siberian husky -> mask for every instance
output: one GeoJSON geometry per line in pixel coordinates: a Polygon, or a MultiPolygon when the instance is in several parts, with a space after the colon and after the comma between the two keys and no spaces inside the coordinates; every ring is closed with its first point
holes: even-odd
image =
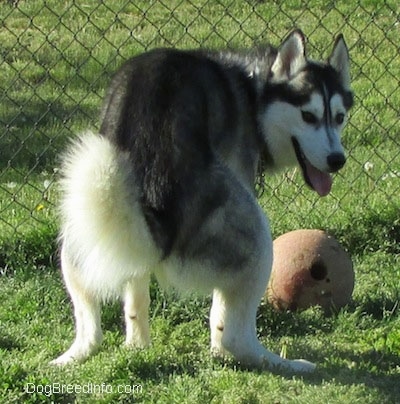
{"type": "Polygon", "coordinates": [[[76,338],[71,347],[51,363],[60,364],[84,360],[98,348],[102,339],[100,319],[101,302],[112,298],[123,298],[126,327],[126,346],[143,348],[150,344],[150,336],[148,319],[150,274],[154,274],[160,282],[182,291],[212,293],[213,299],[210,315],[211,353],[220,356],[229,354],[246,366],[261,368],[281,368],[296,372],[311,372],[316,366],[308,361],[284,359],[263,347],[256,336],[256,311],[267,286],[272,264],[272,240],[268,221],[256,200],[254,187],[260,160],[266,168],[275,169],[298,165],[307,184],[321,196],[329,194],[332,182],[330,173],[338,171],[346,161],[340,137],[352,99],[350,84],[348,49],[342,36],[338,36],[327,62],[318,62],[306,59],[304,35],[295,29],[278,48],[266,47],[246,52],[186,51],[171,49],[152,50],[131,59],[117,72],[106,95],[99,134],[86,132],[71,146],[63,161],[61,216],[61,263],[65,283],[74,305],[76,325],[76,338]]]}

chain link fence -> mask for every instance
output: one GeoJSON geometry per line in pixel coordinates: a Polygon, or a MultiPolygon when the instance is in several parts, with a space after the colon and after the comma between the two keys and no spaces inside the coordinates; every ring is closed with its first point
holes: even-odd
{"type": "MultiPolygon", "coordinates": [[[[400,109],[399,8],[396,1],[360,0],[354,2],[313,0],[235,1],[223,0],[159,1],[88,0],[84,1],[4,0],[0,2],[0,228],[3,237],[21,235],[38,226],[50,226],[56,223],[57,188],[56,184],[58,157],[68,140],[81,130],[99,127],[98,114],[103,94],[112,73],[126,59],[145,50],[162,46],[186,48],[205,47],[215,48],[244,47],[266,42],[278,45],[295,26],[301,28],[308,37],[308,49],[310,56],[317,59],[328,57],[336,34],[343,32],[350,49],[355,103],[349,124],[345,131],[344,142],[349,155],[347,167],[337,176],[333,192],[326,202],[321,202],[305,188],[299,175],[294,171],[264,181],[263,204],[273,206],[271,216],[274,223],[283,223],[280,228],[320,226],[340,213],[347,226],[352,226],[356,220],[374,220],[382,214],[382,205],[390,212],[398,212],[400,187],[400,148],[399,127],[400,109]]],[[[394,220],[392,213],[384,220],[394,220]]]]}

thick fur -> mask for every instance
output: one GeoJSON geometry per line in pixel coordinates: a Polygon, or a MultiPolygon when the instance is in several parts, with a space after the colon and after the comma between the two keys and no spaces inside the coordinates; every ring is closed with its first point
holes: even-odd
{"type": "Polygon", "coordinates": [[[286,360],[261,346],[256,334],[256,312],[268,281],[272,264],[272,242],[268,221],[258,204],[254,192],[254,184],[261,157],[271,169],[300,164],[307,184],[323,196],[330,191],[330,172],[339,169],[345,162],[339,136],[351,99],[347,49],[342,37],[338,38],[328,63],[323,64],[307,60],[304,51],[304,37],[300,31],[294,31],[279,49],[267,48],[246,53],[163,50],[155,50],[132,59],[117,72],[106,95],[100,133],[84,132],[65,155],[62,169],[61,238],[61,259],[63,275],[75,309],[76,339],[70,348],[52,363],[60,364],[84,360],[97,349],[101,341],[100,307],[103,300],[121,297],[124,301],[127,346],[144,347],[150,343],[148,318],[150,273],[154,273],[162,284],[171,285],[179,290],[214,294],[210,315],[211,349],[215,355],[232,354],[239,362],[256,367],[282,367],[292,371],[311,371],[316,366],[304,360],[286,360]]]}

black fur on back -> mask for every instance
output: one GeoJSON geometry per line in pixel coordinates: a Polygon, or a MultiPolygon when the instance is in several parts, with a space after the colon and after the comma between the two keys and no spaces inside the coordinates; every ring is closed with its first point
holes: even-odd
{"type": "Polygon", "coordinates": [[[260,140],[257,136],[256,88],[254,83],[240,67],[225,65],[199,51],[184,51],[160,49],[141,54],[124,64],[112,81],[105,100],[100,133],[108,138],[122,151],[129,153],[136,181],[141,193],[140,200],[147,223],[155,241],[167,257],[180,235],[188,232],[184,211],[195,195],[205,178],[209,177],[209,190],[214,194],[204,195],[201,212],[196,212],[199,223],[191,223],[190,227],[200,226],[200,222],[226,200],[228,191],[217,183],[213,184],[213,172],[220,167],[235,170],[235,165],[241,166],[239,176],[246,179],[248,187],[254,179],[260,140]],[[236,165],[231,163],[237,159],[236,165]]]}

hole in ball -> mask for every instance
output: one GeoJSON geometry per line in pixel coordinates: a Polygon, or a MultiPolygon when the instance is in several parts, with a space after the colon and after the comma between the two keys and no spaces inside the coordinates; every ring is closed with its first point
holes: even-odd
{"type": "Polygon", "coordinates": [[[322,280],[326,277],[327,273],[327,269],[325,264],[321,261],[317,261],[313,263],[310,269],[310,273],[313,279],[318,280],[322,280]]]}

